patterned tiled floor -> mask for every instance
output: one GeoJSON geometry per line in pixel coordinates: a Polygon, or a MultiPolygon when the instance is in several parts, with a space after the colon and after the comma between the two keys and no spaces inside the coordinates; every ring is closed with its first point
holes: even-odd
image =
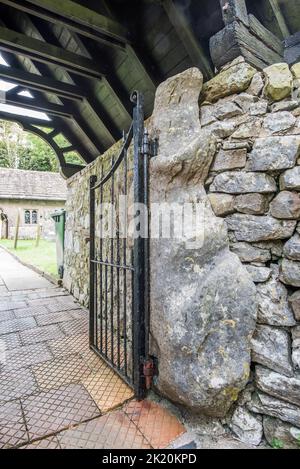
{"type": "MultiPolygon", "coordinates": [[[[5,281],[5,266],[10,263],[11,257],[0,249],[0,283],[2,287],[0,293],[0,448],[49,449],[84,448],[161,448],[167,446],[185,430],[178,420],[165,409],[150,401],[138,402],[133,399],[133,392],[106,364],[89,349],[88,340],[88,312],[79,306],[69,294],[49,283],[47,289],[43,278],[42,287],[19,291],[15,287],[10,274],[10,292],[5,281]]],[[[33,272],[28,269],[35,283],[39,286],[40,278],[34,278],[33,272]]],[[[23,275],[26,275],[26,268],[22,267],[23,275]]],[[[19,265],[13,260],[17,270],[19,265]]],[[[18,284],[20,276],[17,271],[18,284]]]]}

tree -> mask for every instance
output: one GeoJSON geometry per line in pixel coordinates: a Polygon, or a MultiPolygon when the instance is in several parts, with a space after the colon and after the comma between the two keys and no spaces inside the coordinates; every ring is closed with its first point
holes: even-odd
{"type": "Polygon", "coordinates": [[[58,164],[56,155],[52,148],[41,138],[31,133],[25,132],[23,130],[18,124],[5,121],[0,121],[0,166],[10,168],[30,170],[49,171],[58,172],[58,164]]]}
{"type": "Polygon", "coordinates": [[[0,160],[1,166],[13,168],[17,169],[19,166],[20,160],[26,150],[26,139],[25,134],[21,127],[18,124],[5,121],[0,121],[0,160]]]}
{"type": "Polygon", "coordinates": [[[37,136],[33,134],[27,133],[27,148],[26,155],[23,154],[23,157],[20,161],[20,169],[58,172],[58,164],[57,157],[55,153],[52,149],[44,140],[37,136]]]}
{"type": "MultiPolygon", "coordinates": [[[[28,170],[45,171],[58,172],[59,168],[58,160],[56,154],[49,144],[40,137],[34,134],[24,131],[18,124],[5,121],[0,121],[0,167],[4,167],[11,168],[28,170]]],[[[67,163],[81,165],[85,164],[79,154],[73,150],[64,155],[67,163]]],[[[58,134],[54,139],[57,144],[60,148],[70,147],[70,142],[68,142],[62,134],[58,134]]]]}

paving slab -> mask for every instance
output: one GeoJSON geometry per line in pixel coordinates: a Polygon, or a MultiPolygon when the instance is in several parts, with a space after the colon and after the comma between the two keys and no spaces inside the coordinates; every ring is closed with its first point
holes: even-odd
{"type": "Polygon", "coordinates": [[[37,382],[41,390],[44,390],[61,387],[63,385],[81,382],[79,381],[93,372],[91,370],[79,355],[73,355],[60,359],[55,359],[38,366],[33,367],[33,371],[37,382]]]}
{"type": "Polygon", "coordinates": [[[10,311],[0,311],[0,323],[4,321],[8,321],[11,320],[16,319],[16,317],[13,310],[8,310],[10,311]]]}
{"type": "Polygon", "coordinates": [[[73,429],[68,430],[59,434],[58,437],[62,449],[150,449],[151,446],[144,436],[128,417],[121,411],[116,411],[79,426],[73,429]]]}
{"type": "Polygon", "coordinates": [[[7,287],[4,285],[0,285],[0,297],[1,297],[7,294],[8,292],[7,287]]]}
{"type": "Polygon", "coordinates": [[[74,319],[72,315],[67,311],[62,311],[64,312],[59,312],[50,314],[49,312],[46,314],[37,315],[36,317],[36,321],[39,326],[47,325],[52,324],[56,324],[69,321],[74,321],[74,319]]]}
{"type": "Polygon", "coordinates": [[[119,406],[121,402],[125,402],[134,396],[132,389],[107,366],[103,362],[103,372],[93,373],[82,379],[82,383],[97,404],[102,413],[104,413],[119,406]]]}
{"type": "Polygon", "coordinates": [[[35,327],[32,329],[28,329],[20,333],[21,340],[24,345],[36,344],[47,341],[53,339],[61,339],[66,336],[56,323],[48,326],[35,327]]]}
{"type": "Polygon", "coordinates": [[[20,447],[20,449],[28,449],[32,450],[39,449],[45,450],[45,449],[49,450],[54,449],[52,450],[61,449],[61,447],[58,439],[55,435],[51,437],[45,438],[38,440],[35,441],[31,443],[20,447]]]}
{"type": "MultiPolygon", "coordinates": [[[[31,317],[39,315],[45,315],[50,313],[46,307],[47,306],[40,305],[36,305],[38,306],[31,306],[14,310],[14,315],[16,318],[20,318],[31,317]]],[[[0,315],[1,317],[1,312],[0,315]]]]}
{"type": "Polygon", "coordinates": [[[6,402],[30,395],[39,391],[34,375],[29,368],[23,368],[16,370],[7,370],[4,366],[4,369],[0,373],[0,402],[6,402]]]}
{"type": "Polygon", "coordinates": [[[0,249],[0,275],[6,287],[9,291],[28,290],[51,287],[51,283],[43,277],[27,267],[26,267],[19,262],[8,253],[2,249],[0,249]]]}
{"type": "Polygon", "coordinates": [[[88,334],[89,326],[89,322],[87,318],[82,318],[80,319],[76,319],[72,321],[65,322],[61,324],[61,327],[64,333],[68,336],[73,336],[80,335],[84,333],[88,334]]]}
{"type": "Polygon", "coordinates": [[[82,385],[73,384],[62,387],[58,389],[40,393],[21,400],[30,439],[35,439],[50,435],[74,425],[93,418],[99,416],[100,412],[96,405],[82,385]]]}
{"type": "Polygon", "coordinates": [[[4,350],[8,350],[11,349],[16,348],[22,345],[19,333],[9,333],[11,334],[1,335],[0,336],[0,345],[1,343],[4,347],[4,350]]]}
{"type": "Polygon", "coordinates": [[[57,358],[62,358],[62,357],[78,353],[81,354],[90,352],[92,353],[91,360],[96,358],[98,362],[104,363],[96,356],[96,354],[90,351],[89,346],[89,338],[86,333],[74,336],[66,336],[62,339],[58,340],[52,340],[47,343],[53,355],[57,358]]]}
{"type": "MultiPolygon", "coordinates": [[[[154,403],[132,401],[134,391],[89,348],[89,312],[80,306],[65,290],[56,287],[37,275],[0,249],[0,286],[5,288],[0,288],[0,348],[2,362],[0,366],[0,448],[20,447],[28,449],[91,448],[119,449],[165,447],[185,430],[176,417],[154,403]],[[126,403],[125,407],[116,411],[112,410],[126,403]]],[[[109,334],[105,339],[110,346],[111,339],[109,334]]],[[[121,353],[121,366],[124,358],[121,353]]]]}
{"type": "Polygon", "coordinates": [[[24,420],[21,406],[20,401],[11,401],[13,402],[8,402],[0,406],[0,448],[3,449],[16,447],[18,445],[28,442],[28,437],[24,420]]]}
{"type": "Polygon", "coordinates": [[[6,362],[5,367],[10,370],[17,370],[26,367],[38,364],[53,359],[50,349],[44,344],[35,344],[33,345],[23,346],[13,349],[6,351],[6,362]]]}
{"type": "Polygon", "coordinates": [[[27,302],[22,299],[23,300],[9,300],[5,299],[7,300],[0,300],[0,312],[3,311],[13,310],[26,307],[27,306],[27,302]]]}
{"type": "Polygon", "coordinates": [[[0,322],[0,335],[7,334],[14,332],[17,332],[32,328],[36,326],[36,322],[34,318],[32,317],[27,317],[29,318],[24,318],[8,320],[0,322]]]}

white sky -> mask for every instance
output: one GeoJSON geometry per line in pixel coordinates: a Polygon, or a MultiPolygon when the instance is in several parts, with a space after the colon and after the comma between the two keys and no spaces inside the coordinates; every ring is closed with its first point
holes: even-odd
{"type": "MultiPolygon", "coordinates": [[[[1,96],[0,111],[4,111],[13,114],[46,120],[48,121],[50,120],[46,114],[38,111],[31,110],[24,108],[5,104],[5,95],[1,96]]],[[[16,85],[0,80],[0,93],[2,94],[16,87],[16,85]]],[[[33,98],[29,91],[23,91],[17,94],[24,96],[30,99],[33,98]]],[[[9,66],[6,62],[0,54],[0,65],[4,65],[9,66]]]]}

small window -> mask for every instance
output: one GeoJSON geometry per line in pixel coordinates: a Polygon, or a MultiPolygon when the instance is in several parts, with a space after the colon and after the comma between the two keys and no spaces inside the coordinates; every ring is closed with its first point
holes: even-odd
{"type": "Polygon", "coordinates": [[[25,220],[25,224],[38,224],[38,211],[36,210],[25,210],[24,218],[25,220]]]}
{"type": "Polygon", "coordinates": [[[38,222],[37,216],[37,212],[38,211],[34,210],[32,212],[32,224],[37,224],[38,222]]]}
{"type": "Polygon", "coordinates": [[[25,210],[25,224],[30,224],[31,222],[31,215],[29,210],[25,210]]]}

